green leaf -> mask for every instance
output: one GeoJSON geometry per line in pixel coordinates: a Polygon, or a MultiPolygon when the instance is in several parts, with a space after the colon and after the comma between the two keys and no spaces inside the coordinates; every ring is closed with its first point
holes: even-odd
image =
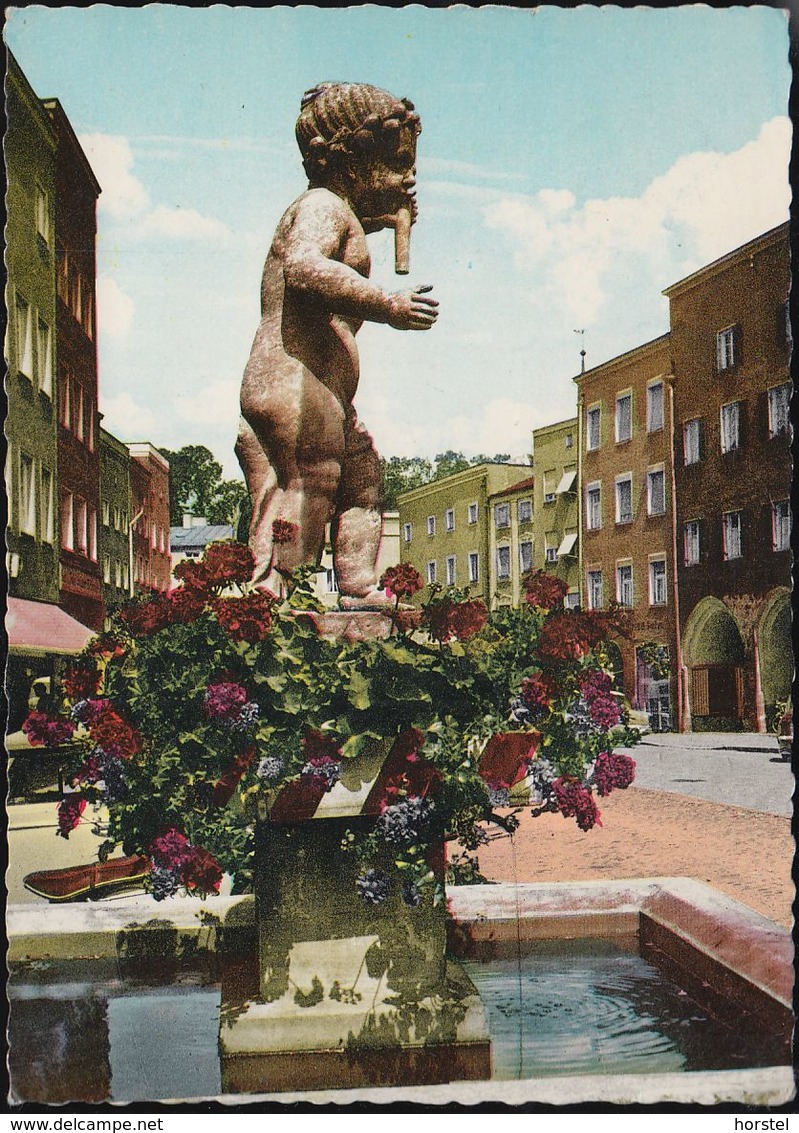
{"type": "Polygon", "coordinates": [[[364,710],[369,708],[372,702],[371,695],[371,680],[365,675],[355,670],[351,675],[349,683],[348,696],[349,701],[357,710],[364,710]]]}

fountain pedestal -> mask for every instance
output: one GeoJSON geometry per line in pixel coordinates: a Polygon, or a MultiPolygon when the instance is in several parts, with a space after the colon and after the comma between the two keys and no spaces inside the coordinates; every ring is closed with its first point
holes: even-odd
{"type": "MultiPolygon", "coordinates": [[[[407,757],[408,743],[402,736],[389,749],[383,744],[346,763],[343,776],[331,791],[320,794],[294,783],[282,792],[257,826],[256,883],[259,986],[249,998],[224,987],[219,1030],[224,1092],[266,1092],[489,1079],[490,1046],[483,1006],[472,984],[460,967],[446,958],[446,911],[444,903],[434,907],[429,899],[409,908],[395,892],[379,905],[369,905],[359,898],[355,881],[361,869],[354,854],[341,849],[348,830],[369,829],[377,819],[385,782],[407,757]]],[[[433,847],[429,863],[440,880],[444,872],[444,843],[433,847]]]]}

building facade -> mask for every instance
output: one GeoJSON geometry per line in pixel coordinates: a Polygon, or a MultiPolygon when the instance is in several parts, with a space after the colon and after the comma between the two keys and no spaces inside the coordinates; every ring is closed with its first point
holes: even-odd
{"type": "Polygon", "coordinates": [[[130,571],[136,593],[165,592],[170,589],[171,562],[169,541],[170,521],[169,498],[169,463],[149,441],[127,444],[130,455],[131,510],[130,571]]]}
{"type": "Polygon", "coordinates": [[[565,604],[576,607],[580,602],[579,554],[580,538],[578,499],[578,423],[576,417],[534,430],[532,435],[533,465],[535,479],[533,512],[534,568],[547,570],[563,580],[569,588],[565,604]]]}
{"type": "Polygon", "coordinates": [[[8,359],[6,435],[6,484],[8,505],[7,558],[10,596],[26,600],[57,603],[59,598],[59,550],[57,525],[58,477],[56,353],[55,202],[55,158],[57,138],[50,119],[10,53],[6,81],[7,129],[5,139],[7,186],[6,309],[8,313],[6,355],[8,359]]]}
{"type": "Polygon", "coordinates": [[[579,423],[579,505],[582,536],[579,571],[583,608],[602,610],[612,601],[631,610],[631,637],[616,640],[613,651],[623,690],[634,708],[647,712],[654,730],[670,730],[676,726],[676,683],[672,674],[676,653],[676,626],[674,556],[674,514],[672,484],[671,356],[668,333],[577,376],[579,423]]]}
{"type": "Polygon", "coordinates": [[[495,494],[530,477],[530,465],[498,464],[486,462],[401,494],[398,501],[401,562],[412,563],[427,584],[440,584],[445,587],[468,588],[472,597],[481,598],[490,609],[498,604],[499,596],[494,588],[496,581],[493,560],[497,545],[492,530],[493,516],[489,500],[495,494]]]}
{"type": "Polygon", "coordinates": [[[129,521],[131,513],[130,454],[126,445],[101,427],[99,433],[100,505],[99,552],[105,611],[110,614],[131,596],[130,551],[129,521]]]}
{"type": "Polygon", "coordinates": [[[60,539],[60,606],[90,628],[100,630],[104,623],[104,599],[98,545],[100,486],[98,439],[98,378],[96,336],[96,212],[100,187],[58,99],[47,99],[43,103],[57,136],[55,175],[55,229],[58,444],[60,539]]]}
{"type": "Polygon", "coordinates": [[[792,675],[790,588],[790,332],[787,301],[789,285],[789,240],[787,223],[760,236],[666,289],[670,310],[675,406],[675,475],[677,510],[677,566],[680,609],[679,625],[686,719],[694,729],[728,729],[765,730],[781,701],[789,700],[792,675]]]}
{"type": "Polygon", "coordinates": [[[533,501],[534,477],[528,476],[516,484],[488,496],[489,565],[489,592],[497,606],[518,605],[523,592],[522,576],[534,566],[534,516],[533,501]]]}

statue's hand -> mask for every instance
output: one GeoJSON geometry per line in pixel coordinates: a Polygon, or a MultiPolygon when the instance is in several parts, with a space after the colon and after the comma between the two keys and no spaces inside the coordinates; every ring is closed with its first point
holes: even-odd
{"type": "Polygon", "coordinates": [[[426,293],[432,290],[432,285],[421,285],[413,289],[392,294],[389,299],[389,325],[398,330],[427,330],[433,326],[438,316],[438,301],[428,297],[426,293]]]}

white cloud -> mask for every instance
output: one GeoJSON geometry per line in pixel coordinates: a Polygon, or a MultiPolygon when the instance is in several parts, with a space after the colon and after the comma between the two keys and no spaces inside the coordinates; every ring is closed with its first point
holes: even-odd
{"type": "Polygon", "coordinates": [[[129,393],[124,392],[112,397],[103,394],[101,389],[100,400],[100,409],[104,416],[103,427],[121,439],[128,441],[147,439],[151,440],[156,427],[156,416],[149,408],[139,405],[129,393]]]}
{"type": "Polygon", "coordinates": [[[149,200],[146,188],[132,173],[133,157],[129,142],[124,136],[95,134],[81,136],[80,141],[102,189],[98,207],[116,219],[130,219],[138,215],[147,208],[149,200]]]}
{"type": "Polygon", "coordinates": [[[603,318],[611,290],[619,294],[639,282],[656,293],[679,278],[787,219],[790,196],[787,174],[791,135],[790,120],[780,116],[763,125],[757,138],[733,153],[698,152],[680,157],[667,172],[650,183],[639,198],[590,199],[578,208],[571,192],[545,190],[532,197],[514,195],[489,204],[482,210],[487,227],[505,233],[513,243],[516,267],[537,275],[529,296],[537,303],[558,310],[566,320],[585,327],[603,318]]]}
{"type": "Polygon", "coordinates": [[[224,239],[231,235],[230,231],[224,223],[214,218],[205,216],[193,208],[171,207],[160,205],[153,209],[143,220],[140,227],[141,231],[147,234],[185,240],[224,239]]]}
{"type": "Polygon", "coordinates": [[[235,434],[240,412],[239,400],[240,396],[240,379],[230,380],[225,379],[213,382],[201,388],[175,396],[174,403],[176,411],[181,418],[194,424],[224,426],[226,422],[230,422],[231,431],[235,434]]]}
{"type": "Polygon", "coordinates": [[[98,276],[97,283],[98,324],[102,334],[115,339],[125,338],[131,328],[134,312],[134,302],[119,286],[112,277],[98,276]]]}

